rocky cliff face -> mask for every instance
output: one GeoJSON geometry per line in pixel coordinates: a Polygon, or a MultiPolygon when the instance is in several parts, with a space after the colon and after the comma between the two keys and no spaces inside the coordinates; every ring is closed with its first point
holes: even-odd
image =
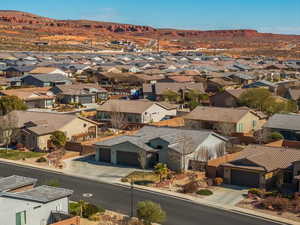
{"type": "Polygon", "coordinates": [[[164,37],[198,37],[202,38],[217,37],[223,38],[244,37],[263,37],[272,36],[272,34],[266,34],[260,33],[255,30],[244,29],[238,30],[222,30],[208,31],[186,30],[164,29],[156,29],[149,26],[145,26],[125,24],[102,22],[91,21],[85,20],[57,20],[49,18],[39,16],[25,12],[0,10],[0,23],[8,24],[12,26],[17,25],[22,25],[26,29],[32,30],[42,28],[43,30],[47,29],[50,33],[52,28],[53,32],[61,31],[60,34],[64,33],[64,29],[68,30],[68,34],[70,28],[74,29],[75,34],[77,31],[75,30],[85,30],[90,32],[94,32],[121,33],[138,33],[141,35],[145,34],[147,36],[152,34],[157,31],[159,31],[159,34],[164,37]]]}

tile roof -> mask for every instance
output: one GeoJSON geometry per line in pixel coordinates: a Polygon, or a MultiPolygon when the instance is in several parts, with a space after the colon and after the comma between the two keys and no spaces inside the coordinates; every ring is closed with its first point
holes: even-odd
{"type": "Polygon", "coordinates": [[[51,67],[38,67],[34,69],[29,72],[31,74],[46,74],[51,73],[58,69],[59,68],[51,67]]]}
{"type": "Polygon", "coordinates": [[[114,112],[135,113],[140,114],[144,112],[153,105],[156,103],[154,102],[142,100],[123,100],[113,99],[115,100],[110,100],[101,105],[97,108],[98,111],[113,112],[114,112]]]}
{"type": "Polygon", "coordinates": [[[54,88],[58,88],[63,94],[68,95],[84,95],[93,93],[106,92],[108,92],[100,86],[96,84],[73,84],[71,85],[58,85],[54,88]]]}
{"type": "Polygon", "coordinates": [[[246,147],[247,148],[240,152],[239,156],[232,161],[228,163],[222,164],[226,166],[237,167],[243,167],[252,168],[252,166],[247,164],[243,164],[241,160],[244,159],[251,162],[256,165],[252,169],[265,171],[267,172],[272,171],[276,169],[284,169],[290,167],[295,162],[300,160],[300,149],[285,148],[277,147],[273,147],[258,145],[251,145],[246,147]]]}
{"type": "MultiPolygon", "coordinates": [[[[155,84],[154,83],[156,94],[159,95],[163,94],[166,90],[171,90],[177,92],[180,90],[195,90],[205,93],[205,91],[203,83],[175,83],[163,82],[159,82],[155,84]]],[[[152,92],[152,84],[143,84],[143,92],[152,92]]]]}
{"type": "Polygon", "coordinates": [[[184,115],[184,119],[199,120],[204,121],[221,122],[236,123],[242,119],[247,113],[248,113],[252,111],[249,109],[226,108],[224,107],[210,107],[198,106],[191,112],[185,116],[184,115]]]}
{"type": "Polygon", "coordinates": [[[49,91],[50,87],[39,87],[41,88],[35,87],[37,88],[26,88],[16,89],[4,90],[0,90],[0,93],[7,96],[16,96],[23,100],[27,100],[44,99],[52,99],[55,97],[49,91]]]}

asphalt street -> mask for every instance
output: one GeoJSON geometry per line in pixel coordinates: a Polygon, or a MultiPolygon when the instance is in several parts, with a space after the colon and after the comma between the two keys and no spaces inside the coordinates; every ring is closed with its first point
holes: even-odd
{"type": "MultiPolygon", "coordinates": [[[[52,179],[55,179],[59,181],[61,187],[68,188],[74,190],[74,194],[70,199],[76,201],[83,199],[92,203],[103,206],[104,208],[130,215],[130,189],[126,187],[114,185],[66,175],[59,173],[52,172],[29,167],[26,167],[0,162],[0,175],[1,177],[13,175],[18,175],[36,178],[39,180],[38,185],[43,184],[52,179]],[[88,198],[82,196],[86,193],[90,193],[93,196],[88,198]]],[[[170,225],[272,225],[276,223],[258,218],[222,210],[198,204],[188,201],[171,197],[157,193],[138,190],[134,190],[134,203],[144,200],[151,200],[160,204],[167,214],[167,221],[163,224],[170,225]]]]}

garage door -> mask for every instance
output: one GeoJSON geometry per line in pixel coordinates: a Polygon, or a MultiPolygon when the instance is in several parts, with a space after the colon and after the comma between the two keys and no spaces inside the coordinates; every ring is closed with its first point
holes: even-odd
{"type": "Polygon", "coordinates": [[[90,96],[80,96],[79,99],[79,103],[83,104],[87,104],[92,103],[92,97],[90,96]]]}
{"type": "Polygon", "coordinates": [[[235,185],[251,187],[259,187],[259,174],[245,171],[233,170],[232,168],[231,173],[231,184],[235,185]]]}
{"type": "Polygon", "coordinates": [[[129,152],[117,151],[117,163],[120,164],[130,166],[138,167],[140,166],[138,158],[138,154],[137,153],[129,152]]]}
{"type": "Polygon", "coordinates": [[[111,153],[110,149],[100,149],[99,152],[99,159],[102,163],[103,162],[111,163],[111,153]]]}

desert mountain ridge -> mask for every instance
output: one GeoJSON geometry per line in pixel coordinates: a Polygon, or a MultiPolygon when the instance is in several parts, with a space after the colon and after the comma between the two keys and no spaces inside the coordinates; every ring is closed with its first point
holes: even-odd
{"type": "Polygon", "coordinates": [[[280,51],[293,51],[288,54],[300,53],[300,35],[288,35],[282,34],[262,33],[252,29],[220,30],[211,30],[207,31],[197,30],[186,30],[167,28],[156,28],[149,26],[85,20],[62,20],[49,18],[25,12],[10,10],[0,10],[0,50],[15,48],[35,49],[34,44],[38,41],[44,41],[50,43],[48,48],[64,50],[79,50],[86,48],[86,42],[93,41],[93,48],[103,49],[112,47],[107,44],[114,40],[128,40],[135,43],[142,48],[149,47],[149,42],[159,39],[161,48],[165,50],[177,50],[202,48],[213,49],[228,49],[238,51],[267,51],[271,50],[280,51]]]}

